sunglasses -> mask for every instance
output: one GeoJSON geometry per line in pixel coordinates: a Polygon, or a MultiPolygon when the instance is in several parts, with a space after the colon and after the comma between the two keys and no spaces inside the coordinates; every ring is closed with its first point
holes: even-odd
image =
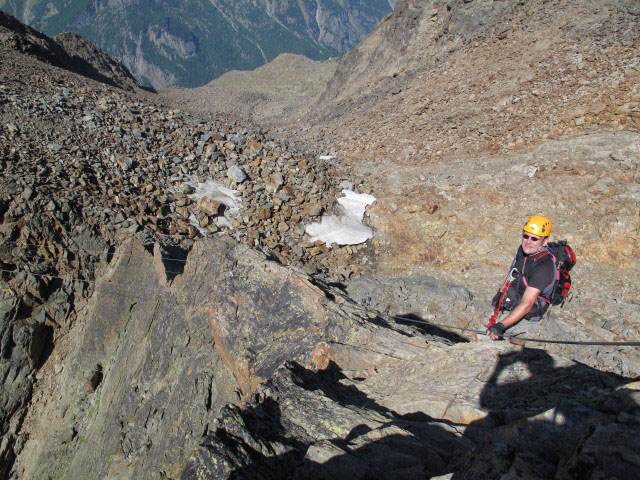
{"type": "Polygon", "coordinates": [[[536,242],[540,240],[540,238],[539,237],[531,236],[527,234],[523,234],[522,237],[527,240],[529,240],[529,239],[534,242],[536,242]]]}

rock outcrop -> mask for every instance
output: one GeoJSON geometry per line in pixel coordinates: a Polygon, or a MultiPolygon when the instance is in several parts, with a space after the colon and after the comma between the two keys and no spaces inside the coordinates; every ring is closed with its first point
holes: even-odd
{"type": "Polygon", "coordinates": [[[336,364],[321,372],[313,372],[293,363],[281,368],[271,380],[261,387],[255,399],[242,408],[225,407],[180,477],[184,479],[233,478],[333,478],[346,475],[357,479],[376,478],[494,478],[509,474],[517,478],[581,478],[585,476],[637,471],[635,426],[623,426],[630,413],[637,421],[637,403],[631,399],[639,385],[624,386],[625,380],[537,350],[518,351],[477,343],[445,347],[432,344],[409,360],[398,360],[395,365],[380,366],[375,376],[363,380],[344,374],[336,364]],[[594,443],[616,431],[625,432],[607,457],[599,457],[593,449],[594,443]],[[615,465],[617,455],[627,459],[624,463],[615,465]]]}
{"type": "Polygon", "coordinates": [[[411,358],[429,342],[448,343],[435,337],[410,338],[411,327],[392,328],[371,318],[337,291],[319,289],[303,272],[276,264],[260,254],[229,239],[197,241],[176,277],[176,261],[169,271],[157,246],[153,255],[134,242],[119,248],[78,321],[78,326],[51,352],[51,374],[36,390],[25,426],[34,438],[27,440],[14,472],[21,478],[39,478],[46,474],[54,478],[99,478],[115,475],[125,478],[150,478],[160,472],[174,479],[223,404],[246,401],[286,360],[321,369],[336,361],[355,375],[364,375],[399,358],[411,358]],[[64,358],[57,352],[67,349],[64,358]]]}
{"type": "Polygon", "coordinates": [[[43,359],[52,347],[51,338],[51,328],[32,319],[24,320],[19,319],[19,311],[23,305],[20,299],[3,292],[0,301],[0,330],[2,334],[0,342],[0,376],[2,380],[0,391],[0,435],[3,440],[0,449],[0,475],[4,477],[8,476],[10,467],[13,463],[16,454],[15,441],[20,431],[30,397],[33,380],[34,371],[40,367],[43,359]]]}
{"type": "Polygon", "coordinates": [[[120,88],[131,91],[138,89],[139,85],[124,65],[116,59],[106,54],[85,39],[70,32],[65,32],[52,39],[41,32],[23,24],[7,13],[0,11],[0,43],[4,46],[36,57],[41,60],[95,80],[120,88]]]}
{"type": "MultiPolygon", "coordinates": [[[[32,406],[23,422],[24,447],[13,470],[18,478],[102,478],[113,475],[122,478],[283,478],[320,478],[348,474],[360,478],[421,478],[452,473],[468,479],[488,470],[490,475],[522,470],[523,461],[543,479],[548,473],[586,467],[608,471],[609,465],[589,455],[596,437],[621,430],[624,439],[611,454],[634,451],[633,427],[619,422],[636,418],[635,384],[625,386],[631,379],[601,372],[544,351],[487,343],[456,343],[362,308],[337,289],[316,283],[301,271],[271,262],[263,255],[227,239],[197,241],[178,275],[168,268],[157,245],[152,254],[135,241],[119,248],[74,328],[52,351],[46,368],[51,370],[35,391],[32,406]]],[[[628,468],[639,468],[631,459],[628,468]]]]}

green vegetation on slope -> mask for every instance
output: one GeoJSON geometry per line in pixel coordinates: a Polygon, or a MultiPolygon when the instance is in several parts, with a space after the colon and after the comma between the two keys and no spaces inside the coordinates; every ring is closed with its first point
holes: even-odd
{"type": "Polygon", "coordinates": [[[115,57],[122,59],[141,83],[158,87],[174,84],[189,87],[202,85],[230,70],[254,69],[284,52],[299,54],[318,60],[342,54],[363,37],[391,9],[387,0],[358,0],[350,2],[340,2],[333,0],[266,0],[257,4],[250,0],[213,0],[206,2],[195,0],[172,1],[152,0],[122,0],[105,3],[86,0],[0,0],[0,7],[22,20],[52,36],[67,30],[75,31],[115,57]]]}

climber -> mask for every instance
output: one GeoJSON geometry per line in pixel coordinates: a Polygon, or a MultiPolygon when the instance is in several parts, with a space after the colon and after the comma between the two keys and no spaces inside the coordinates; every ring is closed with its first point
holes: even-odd
{"type": "MultiPolygon", "coordinates": [[[[555,287],[555,259],[549,252],[547,248],[552,225],[550,220],[543,216],[535,215],[529,218],[523,229],[520,246],[513,262],[508,280],[503,287],[494,298],[493,304],[496,309],[489,322],[486,333],[493,340],[503,339],[503,334],[517,334],[527,332],[527,336],[532,336],[534,330],[540,330],[543,323],[542,318],[549,305],[549,299],[555,287]],[[502,317],[498,322],[493,323],[500,313],[502,317]]],[[[511,338],[509,342],[524,346],[524,342],[511,338]]]]}

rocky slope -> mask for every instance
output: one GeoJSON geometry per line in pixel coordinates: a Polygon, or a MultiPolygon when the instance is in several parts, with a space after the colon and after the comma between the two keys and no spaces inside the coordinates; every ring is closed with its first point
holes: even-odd
{"type": "Polygon", "coordinates": [[[148,103],[123,89],[113,88],[122,72],[115,68],[113,78],[99,77],[101,84],[56,66],[74,67],[64,61],[70,57],[60,44],[27,28],[4,30],[9,40],[0,47],[0,99],[3,107],[0,116],[0,169],[0,222],[2,286],[1,342],[2,414],[0,418],[2,471],[5,476],[25,438],[20,433],[38,370],[50,355],[54,345],[75,326],[78,309],[91,294],[101,269],[121,242],[134,237],[146,243],[159,242],[165,255],[182,260],[196,238],[230,231],[239,241],[264,250],[275,260],[298,265],[310,272],[326,272],[334,281],[356,273],[350,260],[357,247],[332,249],[308,241],[303,227],[324,212],[333,210],[340,183],[348,178],[324,160],[263,135],[257,127],[227,119],[202,120],[162,106],[148,103]],[[192,198],[198,185],[214,180],[238,191],[236,202],[245,205],[239,215],[229,216],[223,203],[192,198]]]}
{"type": "MultiPolygon", "coordinates": [[[[439,278],[466,285],[477,297],[490,299],[500,283],[518,242],[519,229],[529,214],[543,212],[555,221],[555,238],[566,238],[574,245],[580,261],[574,273],[574,300],[557,314],[567,322],[567,335],[578,339],[638,338],[640,233],[638,191],[640,140],[638,118],[640,114],[639,14],[636,3],[599,0],[578,5],[573,2],[399,2],[394,12],[360,45],[344,57],[312,116],[307,134],[336,145],[334,151],[363,173],[381,199],[370,211],[376,231],[372,271],[400,276],[437,272],[439,278]]],[[[591,351],[578,357],[587,361],[595,356],[591,351]]],[[[468,320],[478,326],[482,317],[468,320]]]]}
{"type": "Polygon", "coordinates": [[[159,95],[166,103],[180,105],[185,109],[205,115],[212,112],[248,118],[260,124],[275,124],[279,121],[290,121],[301,106],[322,94],[327,83],[335,73],[337,62],[336,58],[322,61],[315,61],[301,55],[281,54],[269,63],[250,71],[230,71],[213,80],[206,85],[196,88],[170,88],[159,90],[159,95]]]}
{"type": "MultiPolygon", "coordinates": [[[[542,212],[554,220],[554,238],[570,240],[578,255],[572,301],[554,313],[565,323],[565,335],[575,340],[638,339],[640,265],[638,187],[640,141],[638,118],[640,111],[639,19],[636,2],[595,0],[579,4],[567,1],[496,2],[492,1],[414,2],[409,0],[396,3],[394,11],[359,45],[340,60],[335,73],[322,95],[291,103],[288,118],[278,117],[271,130],[305,140],[350,165],[380,199],[368,212],[376,232],[371,247],[360,253],[365,272],[380,277],[436,276],[439,280],[465,285],[480,302],[462,326],[480,327],[489,315],[489,301],[503,280],[517,247],[520,228],[529,215],[542,212]]],[[[635,353],[606,352],[580,348],[566,352],[592,365],[637,369],[635,353]]],[[[190,103],[201,112],[218,110],[216,98],[195,93],[190,103]]],[[[252,109],[257,114],[269,110],[269,103],[252,109]]],[[[414,311],[424,308],[415,301],[414,311]]]]}
{"type": "Polygon", "coordinates": [[[365,41],[346,55],[318,104],[325,116],[316,111],[311,121],[332,129],[331,118],[337,118],[345,128],[333,132],[348,148],[348,153],[364,157],[383,156],[400,163],[425,163],[435,158],[450,155],[496,153],[570,133],[582,133],[596,127],[618,130],[638,129],[637,117],[632,114],[638,69],[637,46],[639,40],[637,2],[594,0],[578,4],[567,1],[496,2],[487,0],[440,2],[415,2],[408,0],[398,3],[393,14],[386,18],[365,41]]]}
{"type": "Polygon", "coordinates": [[[67,1],[44,1],[14,2],[10,0],[0,0],[0,8],[50,35],[56,35],[68,30],[78,33],[123,62],[142,84],[157,87],[176,85],[192,87],[202,85],[229,70],[254,68],[267,62],[284,52],[300,54],[316,59],[339,55],[349,50],[391,10],[394,0],[322,1],[302,2],[287,0],[257,2],[246,0],[200,2],[191,0],[171,3],[148,0],[143,1],[121,0],[106,3],[81,0],[67,1]]]}
{"type": "MultiPolygon", "coordinates": [[[[72,229],[80,224],[82,230],[115,239],[123,228],[130,234],[146,229],[154,234],[193,237],[233,229],[237,237],[254,246],[262,246],[284,261],[324,268],[330,266],[329,256],[351,256],[351,247],[330,251],[324,247],[303,242],[304,226],[326,211],[331,211],[346,176],[328,162],[316,159],[314,155],[275,141],[261,133],[259,127],[239,124],[232,120],[203,120],[157,105],[144,103],[124,92],[90,84],[59,70],[46,70],[25,87],[16,76],[16,72],[34,70],[35,62],[8,54],[3,59],[3,133],[4,169],[3,184],[5,230],[14,243],[20,238],[22,225],[12,232],[10,227],[27,214],[39,214],[42,210],[49,211],[59,229],[72,229]],[[228,219],[222,218],[226,207],[193,198],[197,186],[212,179],[235,189],[244,208],[242,215],[228,219]]],[[[40,243],[34,233],[27,243],[40,243]]]]}
{"type": "Polygon", "coordinates": [[[208,239],[195,242],[178,276],[168,268],[157,245],[152,254],[135,240],[118,247],[71,333],[58,342],[43,370],[22,429],[24,445],[12,472],[18,478],[215,478],[326,478],[348,474],[357,478],[420,478],[454,474],[453,479],[528,473],[528,478],[576,478],[575,472],[636,472],[638,384],[540,350],[523,350],[505,345],[456,343],[396,322],[354,302],[337,289],[315,282],[298,270],[276,264],[260,254],[230,240],[208,239]],[[608,457],[595,456],[593,449],[601,437],[620,434],[608,457]],[[614,460],[619,454],[628,459],[623,467],[614,460]]]}
{"type": "Polygon", "coordinates": [[[82,77],[20,53],[21,37],[0,47],[0,169],[0,270],[0,435],[0,476],[12,478],[336,478],[568,478],[635,477],[638,473],[638,354],[635,348],[597,347],[520,348],[499,342],[474,342],[448,327],[481,324],[493,288],[492,271],[499,282],[521,224],[504,221],[522,211],[521,191],[565,191],[530,201],[539,209],[552,201],[559,234],[569,235],[579,254],[574,298],[558,317],[566,338],[614,340],[637,337],[637,186],[638,132],[594,131],[591,135],[547,141],[531,149],[491,156],[441,156],[442,161],[397,166],[383,158],[345,164],[343,170],[251,124],[227,117],[196,116],[150,101],[151,93],[132,93],[82,77]],[[347,180],[380,196],[368,219],[377,227],[373,242],[361,247],[333,248],[307,242],[299,226],[332,206],[340,183],[347,180]],[[195,185],[211,178],[237,190],[244,206],[229,224],[224,218],[230,208],[193,198],[195,185]],[[440,281],[449,278],[470,288],[440,281]]]}

